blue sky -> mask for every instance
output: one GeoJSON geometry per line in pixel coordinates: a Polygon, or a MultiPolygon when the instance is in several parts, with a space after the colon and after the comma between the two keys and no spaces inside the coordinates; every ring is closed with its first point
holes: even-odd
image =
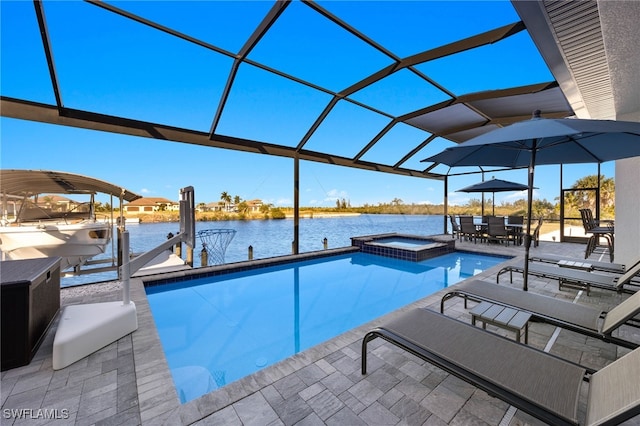
{"type": "MultiPolygon", "coordinates": [[[[44,3],[64,106],[204,131],[209,129],[232,63],[231,59],[114,15],[90,4],[74,1],[44,3]]],[[[197,202],[219,201],[222,191],[248,199],[258,198],[278,206],[293,206],[293,159],[281,158],[4,118],[0,118],[0,163],[2,168],[49,169],[78,173],[116,183],[142,195],[177,200],[179,187],[194,186],[197,202]]],[[[335,1],[319,3],[401,58],[519,20],[509,1],[476,2],[356,2],[335,1]]],[[[249,55],[249,59],[338,92],[389,64],[391,59],[322,20],[308,7],[295,1],[249,55]]],[[[330,99],[330,95],[242,64],[216,133],[292,146],[297,144],[330,99]]],[[[525,31],[503,42],[418,65],[419,70],[458,95],[548,81],[553,79],[525,31]]],[[[406,203],[442,203],[444,186],[440,181],[384,174],[302,161],[300,165],[300,202],[302,206],[334,206],[336,199],[348,199],[352,205],[377,204],[399,198],[406,203]]],[[[271,6],[272,2],[162,2],[113,2],[117,6],[203,40],[229,52],[237,52],[271,6]]],[[[1,2],[1,95],[51,104],[55,103],[31,1],[1,2]]],[[[351,157],[386,125],[389,118],[341,101],[304,148],[351,157]]],[[[392,115],[399,115],[446,100],[447,95],[417,79],[413,73],[403,71],[354,94],[352,98],[392,115]]],[[[393,164],[395,155],[403,155],[429,135],[407,125],[396,126],[363,159],[393,164]]],[[[552,200],[559,194],[559,166],[543,166],[536,168],[536,197],[552,200]]],[[[456,205],[481,195],[454,192],[481,179],[481,174],[449,178],[449,202],[456,205]]],[[[564,187],[597,170],[596,165],[564,166],[564,187]]],[[[425,168],[419,161],[452,144],[438,139],[405,164],[410,168],[425,168]]],[[[526,183],[526,170],[484,174],[486,179],[494,177],[526,183]]],[[[496,194],[496,203],[526,197],[519,193],[496,194]]],[[[602,174],[613,177],[612,163],[602,165],[602,174]]],[[[434,171],[446,172],[444,165],[434,171]]]]}

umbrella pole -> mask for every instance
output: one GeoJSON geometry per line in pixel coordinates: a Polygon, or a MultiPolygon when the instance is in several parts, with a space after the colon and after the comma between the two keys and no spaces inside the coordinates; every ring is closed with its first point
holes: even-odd
{"type": "Polygon", "coordinates": [[[492,215],[495,216],[495,192],[493,192],[492,195],[492,215]]]}
{"type": "Polygon", "coordinates": [[[537,140],[533,140],[528,177],[528,195],[527,220],[526,233],[524,237],[525,241],[525,261],[523,273],[523,290],[528,292],[528,280],[529,258],[529,254],[531,242],[531,232],[532,208],[533,192],[534,180],[535,160],[537,148],[537,140]]]}

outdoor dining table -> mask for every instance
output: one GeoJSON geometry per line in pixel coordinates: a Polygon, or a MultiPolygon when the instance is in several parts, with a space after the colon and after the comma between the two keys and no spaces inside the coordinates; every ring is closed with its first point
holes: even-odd
{"type": "Polygon", "coordinates": [[[488,223],[484,222],[474,222],[476,229],[482,235],[486,234],[488,230],[488,223]]]}
{"type": "Polygon", "coordinates": [[[525,225],[521,224],[512,224],[506,223],[506,227],[516,238],[514,238],[514,241],[519,245],[523,244],[522,243],[523,238],[522,237],[523,233],[522,232],[525,225]]]}
{"type": "MultiPolygon", "coordinates": [[[[522,245],[522,232],[524,225],[522,224],[508,224],[508,223],[504,226],[515,236],[519,237],[515,240],[518,245],[522,245]]],[[[477,230],[486,234],[488,230],[488,222],[473,222],[477,230]]]]}

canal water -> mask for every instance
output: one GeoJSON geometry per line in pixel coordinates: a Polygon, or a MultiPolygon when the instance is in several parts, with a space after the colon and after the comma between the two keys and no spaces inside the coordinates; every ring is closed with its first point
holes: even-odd
{"type": "MultiPolygon", "coordinates": [[[[351,237],[394,232],[402,234],[423,235],[443,234],[443,217],[439,215],[378,215],[364,214],[355,216],[301,218],[299,222],[299,253],[322,250],[326,239],[328,248],[351,246],[351,237]]],[[[258,259],[291,254],[294,231],[294,222],[291,218],[281,220],[261,220],[196,222],[196,234],[200,231],[220,229],[236,231],[224,254],[225,263],[248,260],[249,245],[253,248],[253,258],[258,259]]],[[[130,237],[131,250],[135,253],[141,253],[150,250],[165,241],[170,233],[176,235],[179,231],[179,222],[166,222],[164,223],[144,223],[127,225],[130,237]]],[[[63,287],[78,284],[117,279],[116,272],[72,277],[64,277],[61,283],[63,287]]],[[[203,240],[196,236],[196,246],[194,250],[194,266],[199,268],[203,240]]],[[[110,249],[102,257],[112,257],[110,249]]]]}

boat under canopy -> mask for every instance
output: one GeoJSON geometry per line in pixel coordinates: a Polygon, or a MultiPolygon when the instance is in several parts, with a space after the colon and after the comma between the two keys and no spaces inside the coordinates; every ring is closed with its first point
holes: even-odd
{"type": "Polygon", "coordinates": [[[141,196],[117,185],[97,179],[77,174],[55,171],[6,169],[8,170],[0,170],[0,187],[3,195],[26,196],[49,193],[62,194],[78,194],[101,193],[115,196],[129,202],[141,198],[141,196]]]}
{"type": "Polygon", "coordinates": [[[2,197],[2,226],[0,226],[0,249],[3,259],[24,259],[44,257],[61,257],[61,270],[83,265],[88,259],[105,252],[107,246],[111,240],[113,218],[105,217],[100,221],[95,214],[94,197],[97,192],[117,197],[122,207],[123,200],[129,202],[142,197],[126,189],[108,182],[86,176],[64,172],[40,170],[0,170],[0,189],[2,197]],[[42,194],[77,194],[90,195],[91,200],[83,211],[75,211],[63,209],[50,209],[40,208],[37,203],[37,197],[42,194]],[[8,203],[14,206],[13,218],[9,218],[8,203]],[[16,211],[17,203],[21,207],[16,211]]]}

